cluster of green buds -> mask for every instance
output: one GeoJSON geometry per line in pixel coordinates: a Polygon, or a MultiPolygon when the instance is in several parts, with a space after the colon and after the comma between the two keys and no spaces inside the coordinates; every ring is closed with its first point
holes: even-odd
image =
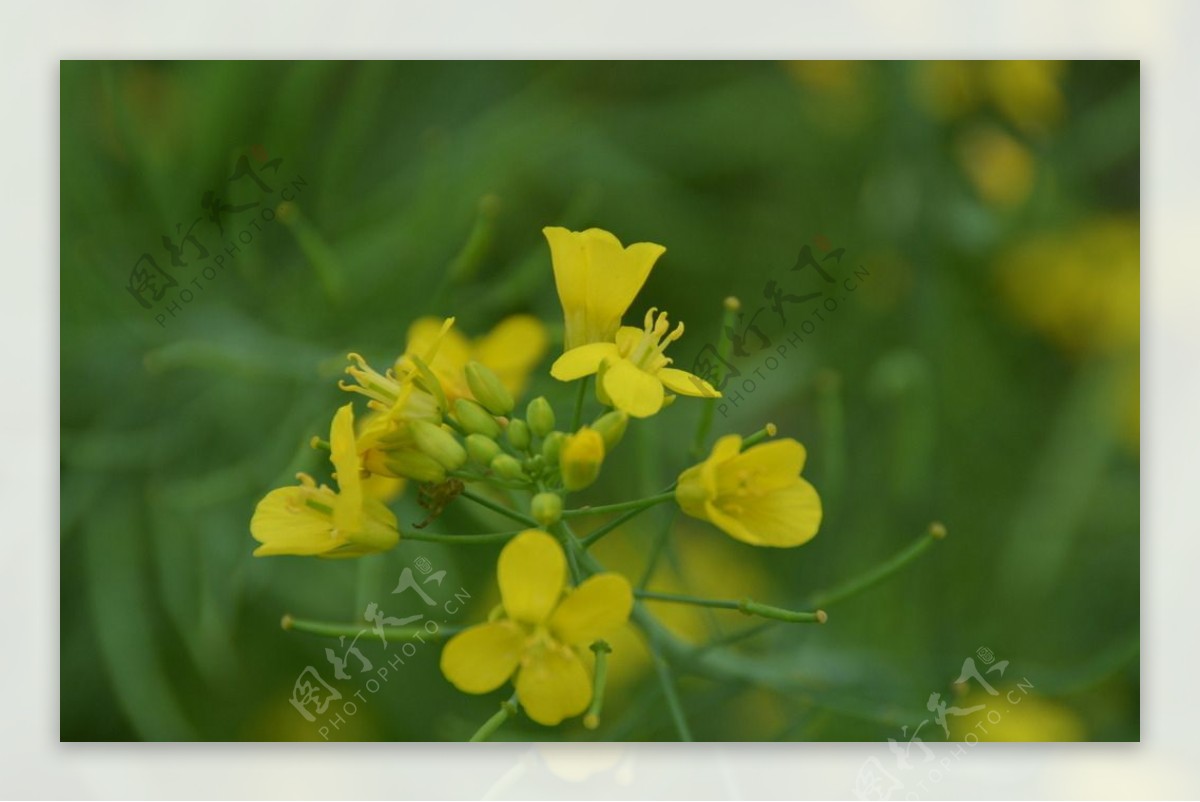
{"type": "Polygon", "coordinates": [[[620,411],[610,411],[574,432],[558,430],[556,413],[546,397],[536,397],[526,405],[524,418],[514,416],[515,401],[494,371],[477,362],[469,362],[464,373],[473,398],[459,397],[448,408],[444,425],[419,420],[410,426],[418,452],[451,474],[472,467],[499,484],[530,489],[533,493],[529,512],[542,526],[551,526],[561,518],[563,494],[584,489],[596,481],[605,457],[622,440],[630,416],[620,411]]]}

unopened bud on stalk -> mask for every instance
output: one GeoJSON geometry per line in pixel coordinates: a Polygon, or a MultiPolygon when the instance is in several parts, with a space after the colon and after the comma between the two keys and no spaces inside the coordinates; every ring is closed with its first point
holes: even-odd
{"type": "Polygon", "coordinates": [[[602,435],[595,430],[585,426],[576,433],[565,438],[560,451],[559,460],[564,486],[571,491],[579,490],[589,486],[597,479],[605,454],[604,441],[602,435]]]}
{"type": "Polygon", "coordinates": [[[558,465],[561,447],[566,435],[559,431],[554,431],[545,436],[542,445],[541,453],[549,466],[554,467],[558,465]]]}
{"type": "Polygon", "coordinates": [[[452,433],[438,425],[423,420],[415,420],[410,423],[410,430],[419,449],[448,470],[456,470],[462,467],[467,458],[467,453],[452,433]]]}
{"type": "Polygon", "coordinates": [[[531,502],[531,515],[544,527],[549,527],[561,520],[562,500],[558,494],[549,492],[542,492],[534,496],[531,502]]]}
{"type": "Polygon", "coordinates": [[[517,418],[513,418],[509,423],[506,430],[506,435],[509,442],[517,451],[526,451],[530,448],[531,439],[530,428],[526,422],[517,418]]]}
{"type": "Polygon", "coordinates": [[[491,438],[481,433],[473,433],[468,435],[465,441],[467,453],[473,461],[485,467],[489,466],[493,459],[501,453],[501,447],[491,438]]]}
{"type": "Polygon", "coordinates": [[[464,398],[458,398],[454,403],[455,416],[464,430],[471,434],[480,434],[493,439],[499,436],[502,428],[492,415],[477,402],[464,398]]]}
{"type": "Polygon", "coordinates": [[[553,409],[545,398],[540,396],[530,401],[526,410],[526,419],[532,432],[539,437],[544,437],[554,429],[555,423],[555,415],[553,409]]]}
{"type": "Polygon", "coordinates": [[[528,479],[523,470],[520,462],[514,457],[507,454],[501,453],[494,458],[490,464],[491,470],[498,476],[504,479],[515,481],[527,481],[528,479]]]}
{"type": "Polygon", "coordinates": [[[465,373],[468,385],[475,399],[490,412],[495,415],[507,415],[514,409],[514,401],[511,394],[504,386],[494,372],[478,362],[472,361],[466,366],[465,373]]]}
{"type": "Polygon", "coordinates": [[[621,440],[626,430],[629,418],[628,414],[617,410],[613,410],[599,417],[591,426],[603,437],[606,453],[611,452],[621,440]]]}
{"type": "Polygon", "coordinates": [[[415,451],[399,451],[386,454],[382,460],[383,466],[393,476],[421,482],[430,482],[439,483],[445,481],[446,477],[445,468],[432,458],[423,453],[415,451]]]}

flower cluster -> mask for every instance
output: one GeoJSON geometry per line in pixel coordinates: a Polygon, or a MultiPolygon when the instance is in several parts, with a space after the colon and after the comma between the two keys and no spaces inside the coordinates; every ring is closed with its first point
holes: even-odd
{"type": "MultiPolygon", "coordinates": [[[[250,522],[257,555],[350,557],[391,550],[402,538],[397,519],[385,504],[408,482],[418,483],[433,516],[460,497],[486,505],[526,527],[513,534],[496,533],[495,540],[506,540],[496,570],[502,603],[488,620],[454,636],[440,656],[442,673],[459,691],[486,694],[512,680],[517,702],[531,720],[549,726],[582,714],[602,698],[605,640],[627,623],[635,609],[635,591],[623,575],[603,570],[586,549],[620,520],[578,538],[569,525],[571,515],[604,514],[605,506],[565,510],[568,497],[594,483],[633,419],[651,419],[680,396],[712,400],[721,396],[707,380],[674,367],[666,351],[686,330],[655,307],[643,312],[641,328],[621,324],[665,248],[647,242],[624,247],[612,233],[597,229],[575,232],[553,227],[544,229],[564,317],[563,352],[549,368],[554,380],[577,383],[571,423],[542,395],[517,408],[533,372],[550,346],[547,328],[535,317],[520,314],[503,320],[486,336],[471,341],[456,328],[454,319],[421,318],[410,326],[403,352],[387,370],[376,370],[359,354],[351,353],[341,389],[367,399],[357,424],[352,403],[339,408],[333,418],[328,442],[314,437],[314,445],[328,450],[337,490],[301,473],[299,485],[272,490],[259,503],[250,522]],[[585,423],[581,414],[592,386],[602,412],[585,423]],[[508,499],[523,493],[528,506],[511,506],[508,499]]],[[[744,544],[775,547],[801,546],[818,532],[822,507],[816,490],[801,477],[806,449],[793,439],[772,440],[773,426],[751,440],[733,434],[718,438],[706,460],[684,470],[664,494],[606,506],[630,516],[654,505],[674,501],[685,514],[710,523],[744,544]]],[[[791,621],[824,620],[822,615],[792,613],[746,601],[741,610],[791,621]]],[[[454,544],[456,536],[422,532],[408,536],[454,544]]]]}

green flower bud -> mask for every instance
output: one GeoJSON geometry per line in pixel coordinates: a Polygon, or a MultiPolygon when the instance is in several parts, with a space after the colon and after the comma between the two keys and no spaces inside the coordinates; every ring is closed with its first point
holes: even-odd
{"type": "Polygon", "coordinates": [[[585,488],[592,484],[598,476],[605,454],[603,437],[595,430],[585,426],[575,434],[566,437],[560,450],[560,465],[564,486],[569,490],[573,491],[585,488]]]}
{"type": "Polygon", "coordinates": [[[549,527],[561,520],[562,501],[558,493],[544,492],[534,496],[531,502],[531,516],[544,527],[549,527]]]}
{"type": "Polygon", "coordinates": [[[530,429],[526,422],[520,419],[511,419],[506,430],[506,435],[509,442],[517,451],[528,451],[531,441],[530,429]]]}
{"type": "Polygon", "coordinates": [[[617,410],[613,410],[601,416],[592,424],[592,428],[599,432],[603,438],[606,452],[611,452],[621,440],[626,430],[629,418],[628,414],[617,410]]]}
{"type": "Polygon", "coordinates": [[[430,482],[439,483],[445,481],[446,475],[445,470],[442,465],[430,457],[422,453],[414,451],[399,451],[386,454],[383,458],[383,465],[393,476],[421,482],[430,482]]]}
{"type": "Polygon", "coordinates": [[[480,434],[492,439],[499,437],[502,428],[492,415],[479,404],[469,399],[459,398],[454,403],[455,416],[460,424],[469,434],[480,434]]]}
{"type": "Polygon", "coordinates": [[[530,401],[526,410],[526,419],[532,432],[539,437],[544,437],[554,429],[555,423],[555,415],[552,407],[544,397],[537,397],[530,401]]]}
{"type": "Polygon", "coordinates": [[[554,431],[544,437],[541,453],[549,466],[558,466],[559,456],[562,444],[565,438],[565,434],[559,431],[554,431]]]}
{"type": "Polygon", "coordinates": [[[422,452],[436,461],[448,470],[458,470],[466,461],[468,454],[452,433],[438,425],[422,420],[410,421],[410,428],[417,446],[422,452]]]}
{"type": "Polygon", "coordinates": [[[520,462],[514,457],[507,454],[501,453],[494,458],[490,464],[491,470],[498,476],[504,479],[515,481],[527,481],[528,479],[523,470],[520,462]]]}
{"type": "Polygon", "coordinates": [[[489,466],[492,460],[502,452],[500,446],[491,438],[479,433],[472,433],[466,437],[465,443],[467,452],[471,459],[482,466],[489,466]]]}
{"type": "Polygon", "coordinates": [[[504,386],[494,372],[478,362],[470,361],[465,370],[466,379],[470,389],[476,400],[491,413],[495,415],[507,415],[514,409],[514,401],[512,395],[504,386]]]}

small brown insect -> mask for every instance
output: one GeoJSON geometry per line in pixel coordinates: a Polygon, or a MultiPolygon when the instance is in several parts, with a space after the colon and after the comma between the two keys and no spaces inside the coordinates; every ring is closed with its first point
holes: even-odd
{"type": "Polygon", "coordinates": [[[440,483],[426,483],[419,486],[418,493],[418,502],[421,507],[429,512],[422,522],[412,524],[417,529],[423,529],[440,516],[447,505],[457,497],[464,489],[464,483],[458,479],[452,478],[440,483]]]}

